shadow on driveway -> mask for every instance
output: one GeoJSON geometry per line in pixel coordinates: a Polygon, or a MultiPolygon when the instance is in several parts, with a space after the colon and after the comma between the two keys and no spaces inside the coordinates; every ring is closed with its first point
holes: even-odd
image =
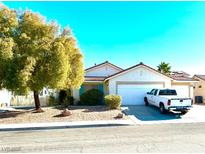
{"type": "Polygon", "coordinates": [[[161,114],[159,110],[160,109],[154,106],[124,106],[121,108],[125,109],[124,112],[128,115],[133,115],[138,119],[142,121],[149,121],[166,120],[181,119],[181,118],[180,114],[179,114],[168,112],[165,114],[161,114]]]}

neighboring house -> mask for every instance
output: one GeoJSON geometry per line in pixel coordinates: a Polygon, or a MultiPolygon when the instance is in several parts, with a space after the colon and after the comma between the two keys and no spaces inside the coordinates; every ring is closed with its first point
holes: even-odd
{"type": "MultiPolygon", "coordinates": [[[[34,100],[33,92],[31,92],[33,91],[29,92],[29,94],[25,96],[26,95],[13,95],[11,102],[11,106],[33,106],[35,105],[34,100]]],[[[42,107],[43,106],[48,106],[49,100],[49,96],[52,95],[55,97],[57,97],[58,92],[57,94],[56,90],[46,88],[42,88],[44,89],[39,93],[39,99],[42,107]]]]}
{"type": "Polygon", "coordinates": [[[80,89],[73,89],[73,96],[75,100],[79,100],[80,95],[90,89],[98,89],[102,91],[105,95],[110,94],[116,94],[122,96],[122,105],[144,105],[144,95],[149,91],[154,88],[173,88],[177,90],[178,94],[185,97],[189,97],[193,98],[193,89],[194,83],[199,82],[187,76],[177,76],[176,73],[169,76],[165,75],[150,67],[142,63],[136,65],[129,68],[123,70],[123,69],[106,61],[106,62],[99,64],[85,70],[85,80],[80,89]]]}
{"type": "Polygon", "coordinates": [[[172,83],[172,88],[176,89],[178,94],[182,96],[188,96],[194,98],[193,89],[193,88],[198,81],[192,78],[191,77],[188,73],[181,71],[174,71],[171,73],[171,77],[175,80],[176,80],[176,81],[172,83]],[[190,93],[192,95],[186,95],[190,93]]]}
{"type": "Polygon", "coordinates": [[[171,76],[182,77],[190,77],[190,74],[187,73],[183,71],[172,71],[171,74],[171,76]]]}
{"type": "Polygon", "coordinates": [[[194,74],[193,79],[200,81],[197,83],[196,84],[194,88],[194,96],[202,96],[203,98],[203,102],[205,102],[205,75],[195,75],[194,74]]]}
{"type": "MultiPolygon", "coordinates": [[[[34,106],[34,99],[33,92],[29,92],[29,94],[25,96],[20,94],[16,95],[12,94],[13,93],[5,89],[1,89],[3,90],[0,90],[0,107],[3,106],[34,106]]],[[[44,89],[39,93],[39,97],[42,106],[47,106],[49,98],[50,95],[53,94],[55,98],[56,96],[57,98],[57,92],[54,91],[54,90],[46,88],[42,88],[44,89]]]]}

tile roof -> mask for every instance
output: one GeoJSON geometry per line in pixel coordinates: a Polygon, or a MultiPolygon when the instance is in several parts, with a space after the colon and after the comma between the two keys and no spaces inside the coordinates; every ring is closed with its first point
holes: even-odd
{"type": "Polygon", "coordinates": [[[120,74],[134,68],[140,66],[141,65],[153,70],[154,71],[165,76],[169,78],[173,78],[171,76],[164,74],[149,66],[144,64],[141,62],[138,64],[123,70],[112,75],[108,76],[105,80],[109,79],[110,78],[120,74]]]}
{"type": "Polygon", "coordinates": [[[197,81],[195,79],[191,78],[189,74],[185,72],[181,71],[176,71],[171,73],[171,77],[175,80],[180,81],[197,81]]]}
{"type": "Polygon", "coordinates": [[[173,71],[172,70],[171,75],[178,76],[184,76],[189,77],[191,75],[183,71],[173,71]]]}
{"type": "Polygon", "coordinates": [[[205,75],[193,75],[203,80],[205,80],[205,75]]]}
{"type": "Polygon", "coordinates": [[[84,70],[87,71],[94,68],[101,66],[105,64],[109,64],[118,69],[123,70],[123,69],[113,64],[108,61],[105,61],[105,62],[95,65],[84,70]]]}
{"type": "Polygon", "coordinates": [[[172,76],[173,79],[179,81],[198,81],[194,79],[189,77],[183,76],[172,76]]]}
{"type": "MultiPolygon", "coordinates": [[[[110,79],[110,78],[120,74],[134,68],[139,66],[141,65],[153,70],[154,71],[163,75],[171,79],[178,81],[198,81],[190,77],[191,76],[187,73],[182,71],[175,71],[171,73],[171,75],[164,74],[151,67],[146,65],[141,62],[138,64],[123,70],[123,69],[106,61],[107,62],[102,63],[86,69],[87,70],[103,65],[107,63],[108,63],[122,70],[118,72],[109,76],[85,76],[85,81],[104,81],[110,79]]],[[[205,80],[205,75],[196,75],[196,76],[200,77],[205,80]]]]}

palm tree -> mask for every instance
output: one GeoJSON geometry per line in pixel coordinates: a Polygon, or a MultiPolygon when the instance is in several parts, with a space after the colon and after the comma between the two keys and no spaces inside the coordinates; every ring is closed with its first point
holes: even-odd
{"type": "Polygon", "coordinates": [[[171,71],[171,65],[170,67],[169,63],[162,62],[156,67],[158,67],[158,71],[162,73],[170,75],[171,71]]]}

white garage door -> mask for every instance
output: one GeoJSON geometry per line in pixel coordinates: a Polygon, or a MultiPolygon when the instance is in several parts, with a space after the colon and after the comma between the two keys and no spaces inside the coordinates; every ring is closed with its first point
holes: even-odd
{"type": "Polygon", "coordinates": [[[143,105],[144,103],[144,97],[147,92],[151,91],[151,89],[156,88],[163,88],[163,84],[121,84],[123,85],[118,85],[117,88],[118,88],[117,90],[118,96],[119,94],[122,98],[122,105],[143,105]]]}
{"type": "Polygon", "coordinates": [[[178,95],[178,96],[183,97],[189,97],[189,86],[173,85],[172,88],[176,90],[178,95]]]}

